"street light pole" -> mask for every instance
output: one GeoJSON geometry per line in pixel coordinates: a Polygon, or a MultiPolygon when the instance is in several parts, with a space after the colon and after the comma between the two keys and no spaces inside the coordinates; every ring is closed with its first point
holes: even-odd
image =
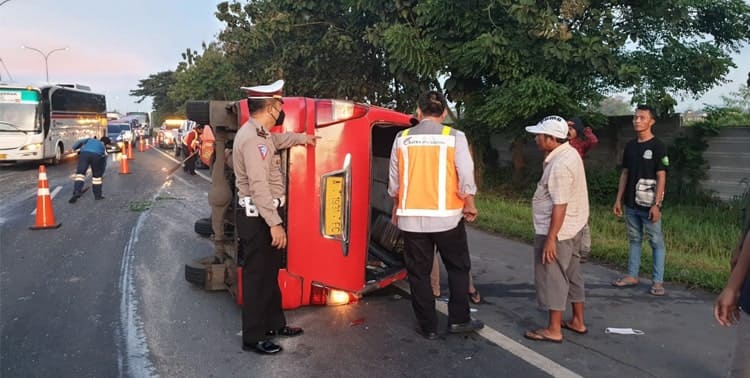
{"type": "Polygon", "coordinates": [[[46,78],[46,82],[49,83],[48,59],[51,54],[58,51],[64,51],[70,49],[67,47],[54,49],[46,53],[38,49],[32,47],[26,46],[21,46],[21,48],[27,49],[35,51],[39,53],[44,57],[45,65],[46,78]]]}

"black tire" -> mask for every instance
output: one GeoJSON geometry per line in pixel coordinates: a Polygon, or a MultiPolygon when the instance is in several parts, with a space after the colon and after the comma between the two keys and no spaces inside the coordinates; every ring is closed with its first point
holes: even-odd
{"type": "Polygon", "coordinates": [[[210,218],[201,218],[195,222],[194,228],[195,232],[202,236],[207,237],[212,236],[213,232],[212,226],[210,218]]]}
{"type": "Polygon", "coordinates": [[[54,165],[59,165],[62,160],[63,150],[63,146],[58,144],[56,148],[55,155],[51,160],[51,164],[54,165]]]}
{"type": "Polygon", "coordinates": [[[185,264],[185,279],[189,282],[201,287],[205,287],[207,276],[207,270],[205,266],[197,261],[190,262],[192,263],[185,264]]]}
{"type": "Polygon", "coordinates": [[[210,108],[209,101],[188,101],[186,104],[186,115],[187,119],[194,121],[198,124],[203,125],[210,124],[210,108]]]}

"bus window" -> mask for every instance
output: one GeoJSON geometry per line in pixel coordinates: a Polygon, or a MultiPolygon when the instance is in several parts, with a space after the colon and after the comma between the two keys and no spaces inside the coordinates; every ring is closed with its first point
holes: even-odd
{"type": "Polygon", "coordinates": [[[24,89],[0,89],[0,131],[12,131],[33,132],[38,130],[38,123],[36,122],[37,110],[40,98],[39,91],[24,89]]]}

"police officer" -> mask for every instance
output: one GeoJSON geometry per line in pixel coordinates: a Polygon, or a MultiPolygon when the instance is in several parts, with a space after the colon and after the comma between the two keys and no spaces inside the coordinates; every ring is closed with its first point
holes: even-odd
{"type": "Polygon", "coordinates": [[[317,137],[300,133],[269,133],[270,128],[283,124],[284,116],[281,93],[284,82],[280,80],[270,85],[244,88],[248,93],[248,101],[251,118],[239,128],[233,143],[233,166],[240,205],[245,209],[237,214],[237,228],[243,260],[243,307],[242,311],[243,329],[243,350],[269,355],[280,352],[282,348],[270,339],[275,336],[298,336],[304,331],[300,328],[287,326],[281,303],[281,294],[277,278],[282,262],[282,250],[287,246],[287,239],[281,215],[285,204],[285,184],[281,170],[281,158],[277,151],[297,145],[315,145],[317,137]]]}
{"type": "Polygon", "coordinates": [[[93,138],[87,138],[79,140],[73,145],[73,150],[79,150],[78,164],[74,178],[74,192],[68,203],[75,203],[82,194],[87,169],[91,166],[92,174],[92,183],[95,200],[100,200],[104,198],[102,195],[102,179],[106,166],[106,145],[109,145],[111,141],[108,137],[102,136],[100,140],[93,138]]]}
{"type": "Polygon", "coordinates": [[[184,171],[192,175],[196,175],[195,168],[196,162],[198,155],[193,153],[198,150],[200,142],[199,138],[203,131],[204,125],[197,124],[191,131],[186,134],[182,141],[183,145],[183,149],[189,157],[185,162],[184,171]]]}

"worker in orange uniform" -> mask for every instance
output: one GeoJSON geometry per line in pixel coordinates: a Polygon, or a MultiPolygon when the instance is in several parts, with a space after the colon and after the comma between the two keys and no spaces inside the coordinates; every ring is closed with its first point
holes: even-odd
{"type": "Polygon", "coordinates": [[[191,175],[196,175],[195,169],[196,161],[198,157],[198,152],[200,144],[200,139],[199,137],[202,133],[205,125],[197,124],[191,131],[186,134],[182,141],[184,150],[187,151],[188,157],[185,162],[183,170],[191,175]]]}

